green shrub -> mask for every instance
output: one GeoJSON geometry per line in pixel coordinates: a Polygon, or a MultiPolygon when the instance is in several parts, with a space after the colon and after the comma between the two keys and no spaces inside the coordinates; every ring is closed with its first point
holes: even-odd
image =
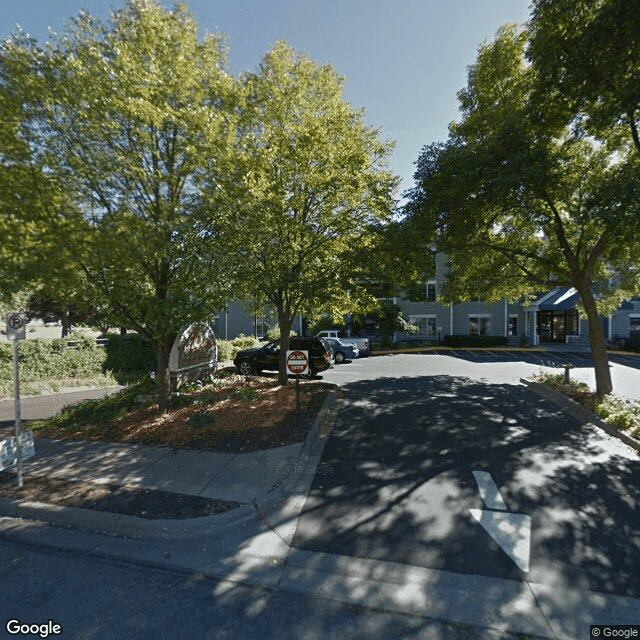
{"type": "Polygon", "coordinates": [[[108,344],[103,348],[106,354],[104,369],[118,372],[147,371],[154,369],[156,365],[156,358],[153,347],[147,339],[137,334],[108,334],[108,344]]]}
{"type": "Polygon", "coordinates": [[[540,382],[553,389],[571,395],[571,391],[575,394],[584,394],[590,391],[589,387],[586,383],[572,379],[570,379],[569,384],[565,384],[565,377],[564,373],[555,374],[547,373],[542,373],[535,376],[536,381],[540,382]]]}
{"type": "Polygon", "coordinates": [[[233,395],[238,398],[246,402],[250,402],[256,400],[258,396],[256,390],[248,387],[243,387],[236,390],[233,395]]]}
{"type": "MultiPolygon", "coordinates": [[[[55,378],[69,378],[95,376],[103,373],[106,356],[103,349],[98,347],[95,340],[81,334],[72,334],[69,338],[39,339],[30,339],[19,342],[18,347],[21,379],[26,381],[49,380],[55,378]],[[74,348],[69,348],[69,343],[73,344],[74,348]]],[[[0,380],[7,380],[13,377],[13,365],[12,346],[3,344],[0,347],[0,380]]]]}
{"type": "Polygon", "coordinates": [[[507,345],[508,341],[506,337],[502,336],[461,335],[448,335],[444,337],[444,344],[449,347],[470,347],[470,348],[503,346],[507,345]]]}
{"type": "Polygon", "coordinates": [[[195,411],[189,416],[188,425],[190,428],[195,429],[202,428],[211,425],[215,420],[215,415],[204,411],[195,411]]]}
{"type": "Polygon", "coordinates": [[[250,336],[245,336],[242,333],[231,341],[234,348],[237,348],[237,350],[241,350],[250,348],[254,348],[260,344],[256,337],[250,336]]]}
{"type": "MultiPolygon", "coordinates": [[[[99,378],[109,371],[124,375],[139,372],[149,371],[155,363],[155,357],[150,343],[136,334],[131,334],[126,336],[110,335],[107,347],[99,346],[94,338],[76,332],[67,338],[39,339],[27,339],[18,343],[21,381],[51,381],[57,379],[99,378]]],[[[12,345],[4,343],[0,345],[0,382],[13,380],[13,364],[12,345]]],[[[124,377],[119,375],[118,379],[124,382],[124,377]]]]}
{"type": "Polygon", "coordinates": [[[244,336],[242,334],[232,340],[217,340],[216,343],[218,347],[218,357],[219,361],[227,361],[232,360],[239,351],[252,348],[259,347],[261,343],[256,338],[249,336],[244,336]]]}
{"type": "MultiPolygon", "coordinates": [[[[268,341],[280,340],[280,329],[278,325],[276,325],[271,328],[266,332],[265,337],[268,341]]],[[[296,336],[298,335],[296,331],[290,329],[290,337],[296,336]]]]}
{"type": "Polygon", "coordinates": [[[594,406],[594,410],[597,415],[610,424],[620,429],[625,430],[632,429],[635,427],[640,427],[640,405],[612,396],[606,396],[594,406]]]}
{"type": "Polygon", "coordinates": [[[72,431],[84,425],[112,422],[125,415],[135,407],[137,395],[152,392],[157,384],[147,376],[141,380],[117,393],[105,396],[98,399],[88,400],[66,407],[54,416],[34,425],[34,429],[61,428],[72,431]]]}

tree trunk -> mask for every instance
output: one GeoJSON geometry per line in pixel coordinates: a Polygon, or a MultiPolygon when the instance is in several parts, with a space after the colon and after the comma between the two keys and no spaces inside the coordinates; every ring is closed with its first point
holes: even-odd
{"type": "Polygon", "coordinates": [[[171,383],[169,365],[169,358],[172,344],[167,348],[166,342],[158,341],[156,344],[156,356],[157,368],[156,375],[158,387],[158,398],[159,408],[162,413],[166,412],[168,408],[171,395],[171,383]]]}
{"type": "Polygon", "coordinates": [[[579,288],[579,290],[588,320],[589,332],[589,337],[594,367],[596,383],[596,394],[601,397],[612,392],[613,388],[606,347],[605,339],[599,317],[595,300],[590,287],[579,288]]]}
{"type": "Polygon", "coordinates": [[[61,337],[63,338],[67,337],[70,333],[71,329],[71,323],[70,314],[69,310],[65,310],[62,315],[61,320],[61,337]]]}
{"type": "Polygon", "coordinates": [[[288,383],[288,376],[286,366],[286,352],[288,349],[291,326],[289,315],[285,310],[279,307],[277,310],[278,314],[278,320],[280,331],[280,350],[279,361],[278,384],[285,387],[288,383]]]}

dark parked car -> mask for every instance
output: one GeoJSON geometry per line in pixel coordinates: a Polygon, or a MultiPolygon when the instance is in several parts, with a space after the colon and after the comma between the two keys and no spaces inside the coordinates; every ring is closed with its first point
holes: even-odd
{"type": "MultiPolygon", "coordinates": [[[[278,371],[279,365],[280,345],[279,340],[270,342],[259,348],[249,349],[238,352],[233,361],[241,374],[246,375],[257,374],[264,370],[278,371]]],[[[309,352],[309,363],[310,375],[312,376],[331,367],[333,363],[333,353],[330,346],[322,339],[314,337],[307,338],[299,337],[292,337],[289,342],[289,350],[305,350],[309,352]]]]}

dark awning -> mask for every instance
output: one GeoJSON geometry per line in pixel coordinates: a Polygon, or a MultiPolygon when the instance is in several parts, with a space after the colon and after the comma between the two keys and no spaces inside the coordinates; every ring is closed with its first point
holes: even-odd
{"type": "Polygon", "coordinates": [[[580,302],[580,296],[576,289],[572,287],[558,287],[552,291],[539,297],[533,304],[537,306],[539,310],[546,311],[556,311],[560,312],[574,310],[576,304],[580,302]]]}

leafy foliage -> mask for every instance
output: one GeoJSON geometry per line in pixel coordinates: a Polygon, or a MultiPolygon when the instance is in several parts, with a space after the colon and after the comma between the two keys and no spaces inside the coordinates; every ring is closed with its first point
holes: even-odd
{"type": "Polygon", "coordinates": [[[34,425],[34,430],[60,427],[71,432],[85,425],[108,423],[123,417],[134,408],[137,396],[148,392],[153,389],[154,383],[147,377],[115,394],[108,395],[98,399],[88,400],[63,408],[58,414],[34,425]]]}
{"type": "Polygon", "coordinates": [[[106,357],[104,365],[104,369],[120,372],[148,371],[152,369],[155,363],[155,355],[151,343],[143,336],[129,333],[125,335],[117,334],[109,334],[105,337],[109,340],[104,348],[106,353],[106,357]]]}
{"type": "Polygon", "coordinates": [[[450,258],[450,272],[441,298],[455,302],[480,296],[488,300],[518,300],[559,285],[574,286],[581,295],[583,311],[589,320],[591,345],[599,394],[611,392],[611,380],[598,312],[605,312],[640,291],[640,195],[631,177],[637,161],[613,134],[606,145],[598,144],[575,130],[573,119],[546,118],[547,109],[553,109],[553,96],[548,99],[536,67],[526,62],[525,53],[529,33],[507,25],[500,30],[494,42],[481,46],[476,63],[470,68],[467,87],[459,92],[462,120],[451,125],[447,142],[423,148],[415,175],[416,185],[409,195],[407,231],[429,239],[450,258]]]}
{"type": "MultiPolygon", "coordinates": [[[[102,347],[97,345],[96,340],[81,333],[74,333],[66,338],[42,339],[29,339],[18,343],[21,380],[26,382],[43,381],[58,379],[90,379],[106,372],[113,372],[117,377],[124,373],[149,371],[154,361],[152,349],[148,341],[134,334],[126,336],[110,336],[108,346],[102,347]]],[[[0,380],[10,382],[13,378],[13,365],[12,346],[7,343],[0,343],[0,380]]]]}
{"type": "Polygon", "coordinates": [[[166,406],[169,391],[168,356],[177,333],[187,325],[205,319],[224,301],[228,281],[215,266],[223,254],[210,212],[221,192],[210,188],[206,207],[200,196],[201,188],[225,172],[229,136],[234,133],[232,106],[236,84],[225,70],[225,51],[220,37],[210,36],[200,42],[195,22],[182,4],[169,12],[154,1],[130,0],[105,25],[82,12],[52,46],[41,50],[31,41],[13,45],[11,61],[25,60],[40,81],[38,97],[26,122],[30,135],[36,138],[49,171],[72,197],[74,206],[60,212],[56,226],[49,229],[59,249],[81,274],[84,290],[97,306],[106,306],[119,324],[133,328],[152,342],[157,352],[161,405],[166,406]]]}
{"type": "Polygon", "coordinates": [[[208,426],[215,422],[215,415],[205,411],[197,410],[190,415],[188,420],[188,424],[189,428],[193,429],[197,429],[208,426]]]}
{"type": "Polygon", "coordinates": [[[384,168],[391,144],[378,141],[378,132],[365,125],[363,111],[355,111],[341,97],[344,81],[329,65],[321,66],[279,42],[262,60],[258,73],[243,77],[244,104],[243,131],[237,171],[240,206],[230,213],[237,222],[232,232],[237,244],[237,272],[247,298],[271,304],[277,311],[283,349],[279,382],[286,384],[284,349],[294,316],[340,309],[343,313],[366,294],[358,284],[361,266],[356,256],[372,244],[368,231],[373,223],[390,218],[395,178],[384,168]]]}
{"type": "Polygon", "coordinates": [[[217,340],[216,343],[218,347],[218,357],[220,361],[228,361],[233,359],[240,350],[258,347],[260,343],[257,339],[249,336],[244,336],[240,335],[232,340],[217,340]]]}
{"type": "Polygon", "coordinates": [[[609,141],[612,135],[630,137],[639,153],[640,147],[638,128],[640,121],[640,93],[638,89],[638,77],[640,73],[640,8],[637,3],[626,0],[534,0],[530,23],[531,37],[526,53],[537,69],[541,81],[540,94],[551,109],[546,113],[561,123],[572,119],[574,126],[604,141],[609,141]]]}

